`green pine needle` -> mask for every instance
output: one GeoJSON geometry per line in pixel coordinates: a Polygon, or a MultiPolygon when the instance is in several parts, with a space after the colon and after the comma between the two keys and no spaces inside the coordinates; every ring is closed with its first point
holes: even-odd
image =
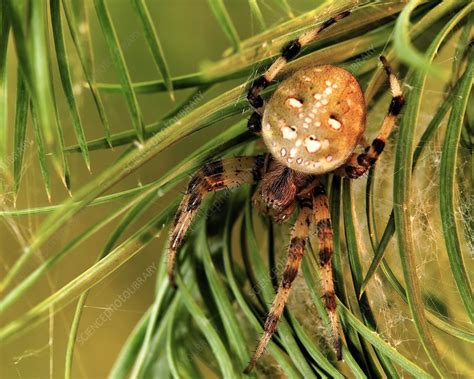
{"type": "MultiPolygon", "coordinates": [[[[356,75],[364,90],[368,109],[367,138],[374,138],[390,103],[389,85],[377,57],[385,55],[401,80],[407,102],[380,159],[367,177],[355,181],[324,175],[332,218],[337,307],[343,330],[343,361],[335,361],[328,315],[322,300],[316,239],[312,237],[279,327],[251,377],[327,378],[366,377],[445,377],[472,372],[474,302],[468,249],[472,247],[472,214],[469,210],[469,180],[472,176],[472,78],[474,74],[472,43],[473,2],[449,0],[440,2],[386,0],[378,2],[347,0],[302,10],[285,0],[229,2],[210,0],[197,10],[216,22],[229,47],[200,65],[180,43],[173,51],[168,44],[200,26],[188,23],[188,16],[174,19],[168,35],[160,32],[151,4],[140,0],[121,5],[105,0],[96,0],[90,5],[63,0],[33,1],[6,0],[0,4],[0,121],[1,215],[9,242],[0,279],[0,339],[8,352],[34,345],[28,340],[40,330],[55,343],[60,338],[51,317],[61,315],[66,326],[67,350],[51,349],[52,376],[97,376],[97,367],[82,356],[92,292],[104,289],[117,272],[125,289],[134,283],[136,262],[148,259],[154,279],[145,284],[155,292],[143,299],[148,309],[141,309],[134,328],[128,326],[115,331],[123,341],[119,351],[97,332],[86,343],[117,354],[100,372],[110,371],[110,378],[248,377],[242,373],[260,336],[286,257],[289,224],[275,225],[259,215],[252,202],[253,185],[208,196],[184,243],[176,263],[178,290],[171,289],[166,272],[168,227],[179,202],[185,181],[205,163],[226,157],[261,153],[264,144],[245,129],[250,110],[245,95],[248,85],[278,56],[285,42],[319,25],[329,16],[350,9],[351,15],[326,31],[285,68],[263,95],[269,97],[280,81],[299,68],[317,64],[336,64],[356,75]],[[131,49],[121,40],[131,22],[142,36],[131,49]],[[179,59],[192,63],[186,71],[179,70],[179,59]],[[122,9],[131,15],[125,22],[117,16],[122,9]],[[108,68],[103,77],[95,78],[99,66],[108,68]],[[91,174],[80,161],[98,168],[91,174]],[[116,106],[124,98],[123,110],[116,106]],[[43,292],[45,283],[54,284],[43,292]]],[[[206,54],[213,48],[212,41],[201,41],[206,54]]]]}

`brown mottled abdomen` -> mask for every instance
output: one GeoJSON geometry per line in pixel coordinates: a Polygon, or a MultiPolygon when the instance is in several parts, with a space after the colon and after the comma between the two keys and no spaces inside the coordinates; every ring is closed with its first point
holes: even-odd
{"type": "Polygon", "coordinates": [[[342,165],[352,153],[365,129],[366,108],[363,94],[357,81],[350,73],[339,67],[328,65],[322,65],[298,71],[280,84],[266,106],[263,116],[262,125],[262,132],[265,143],[274,157],[279,161],[294,170],[311,174],[320,174],[332,171],[342,165]]]}

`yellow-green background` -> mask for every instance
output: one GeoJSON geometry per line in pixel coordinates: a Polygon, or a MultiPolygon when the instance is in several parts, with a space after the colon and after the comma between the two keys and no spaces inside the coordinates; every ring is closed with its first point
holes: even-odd
{"type": "MultiPolygon", "coordinates": [[[[176,76],[197,71],[207,62],[219,59],[229,44],[204,0],[164,0],[148,2],[172,75],[176,76]]],[[[417,174],[413,203],[420,217],[416,221],[416,230],[420,278],[428,293],[441,298],[449,305],[449,315],[456,317],[456,309],[463,309],[449,274],[447,258],[444,252],[436,195],[440,140],[431,145],[417,174]]],[[[70,305],[43,324],[13,342],[1,347],[0,377],[5,378],[57,378],[63,376],[66,341],[75,305],[70,305]]],[[[154,277],[152,277],[101,327],[83,345],[77,344],[74,362],[74,376],[88,378],[105,377],[129,333],[153,300],[154,277]]],[[[60,263],[2,318],[2,323],[24,312],[91,266],[110,232],[110,226],[82,244],[66,259],[60,263]]],[[[152,243],[128,263],[107,278],[91,292],[82,319],[79,333],[87,328],[105,308],[151,265],[159,263],[162,240],[152,243]]],[[[108,4],[121,42],[129,71],[133,82],[159,78],[133,11],[128,0],[110,0],[108,4]]],[[[182,141],[151,161],[113,188],[114,192],[154,180],[170,166],[186,156],[218,130],[233,123],[226,120],[182,141]]],[[[0,276],[4,274],[27,245],[29,237],[46,216],[24,216],[17,218],[3,219],[0,228],[1,253],[0,276]]],[[[407,308],[390,310],[390,300],[384,299],[384,291],[376,293],[381,305],[379,319],[392,343],[408,357],[423,355],[419,345],[409,343],[413,332],[407,308]]],[[[16,206],[22,208],[41,206],[47,203],[34,147],[30,146],[27,150],[24,175],[16,206]]],[[[98,220],[116,205],[93,206],[76,216],[73,222],[46,244],[28,267],[28,272],[94,220],[98,220]]],[[[81,87],[84,80],[76,54],[70,54],[75,89],[79,94],[81,115],[88,140],[102,137],[102,129],[90,94],[81,87]]],[[[89,12],[89,26],[93,44],[97,81],[116,83],[117,78],[91,2],[87,1],[89,12]]],[[[117,147],[114,152],[104,150],[91,152],[92,174],[88,173],[80,154],[71,154],[69,159],[72,176],[72,191],[89,181],[92,176],[103,171],[124,151],[117,147]]],[[[252,19],[247,0],[230,0],[225,3],[242,40],[258,32],[256,21],[252,19]]],[[[123,97],[118,94],[105,94],[103,98],[113,132],[130,130],[131,123],[123,97]]],[[[138,95],[144,122],[149,123],[161,118],[173,105],[167,93],[138,95]]],[[[388,148],[382,168],[388,175],[379,181],[376,190],[382,213],[391,207],[391,170],[393,162],[393,142],[388,148]]],[[[444,88],[431,80],[429,86],[434,95],[423,103],[422,118],[427,124],[444,88]]],[[[65,127],[67,145],[76,144],[64,98],[57,95],[60,114],[65,127]]],[[[269,2],[262,2],[262,10],[269,26],[284,19],[286,15],[269,2]]],[[[52,204],[60,203],[68,195],[57,176],[52,177],[52,204]]],[[[145,220],[179,194],[180,187],[165,196],[141,218],[145,220]]],[[[8,63],[9,87],[14,94],[17,63],[11,53],[8,63]]],[[[316,1],[288,1],[296,15],[310,9],[316,1]]],[[[445,342],[440,353],[449,360],[449,348],[458,349],[456,341],[440,335],[445,342]]],[[[202,102],[240,82],[236,81],[220,85],[206,94],[202,102]]],[[[293,296],[290,305],[297,309],[304,301],[304,287],[297,284],[295,291],[301,290],[301,294],[293,296]]],[[[368,117],[372,134],[382,117],[384,109],[368,117]]],[[[452,62],[451,51],[447,50],[438,58],[439,64],[449,67],[452,62]]],[[[12,197],[7,188],[1,199],[4,210],[13,207],[12,197]]],[[[57,94],[62,94],[55,61],[52,61],[57,94]]],[[[9,100],[9,123],[14,124],[14,95],[9,100]]],[[[364,197],[362,183],[355,186],[358,201],[364,197]]],[[[176,91],[177,100],[183,100],[191,91],[176,91]]],[[[398,259],[392,243],[390,250],[395,267],[398,259]]],[[[313,323],[301,317],[304,326],[311,329],[313,323]]],[[[73,51],[71,39],[66,32],[68,50],[73,51]]],[[[458,369],[465,374],[469,368],[461,365],[458,369]]],[[[33,139],[30,126],[27,141],[33,139]]],[[[357,205],[362,214],[365,207],[357,205]]],[[[383,100],[388,104],[388,94],[383,100]]],[[[361,224],[361,234],[366,230],[361,224]]],[[[465,323],[463,318],[455,321],[465,323]]],[[[308,310],[303,307],[302,314],[308,310]]]]}

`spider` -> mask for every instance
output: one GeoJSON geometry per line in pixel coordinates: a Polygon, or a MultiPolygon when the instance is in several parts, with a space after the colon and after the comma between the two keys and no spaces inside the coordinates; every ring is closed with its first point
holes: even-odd
{"type": "Polygon", "coordinates": [[[315,229],[319,242],[319,264],[321,272],[323,300],[330,319],[333,343],[338,361],[342,359],[341,344],[341,333],[337,313],[331,260],[333,253],[333,235],[327,196],[323,183],[319,179],[322,174],[330,173],[355,179],[363,175],[376,161],[382,152],[404,102],[399,83],[387,61],[382,55],[380,59],[387,74],[392,94],[392,100],[378,135],[369,146],[363,136],[366,120],[366,107],[363,93],[357,80],[347,70],[331,65],[322,65],[299,70],[280,83],[268,102],[259,95],[275,78],[284,65],[297,56],[302,48],[315,40],[319,33],[350,14],[347,10],[329,19],[313,30],[309,31],[290,41],[283,47],[281,54],[262,75],[253,82],[248,91],[247,98],[254,111],[248,122],[248,129],[261,136],[269,152],[263,155],[236,157],[205,164],[191,179],[186,192],[178,208],[170,234],[167,266],[169,279],[174,287],[173,270],[176,253],[204,197],[208,193],[241,185],[260,183],[252,201],[277,222],[287,221],[297,209],[296,220],[291,232],[287,261],[280,284],[264,324],[264,332],[249,363],[244,372],[249,373],[263,353],[276,328],[287,301],[292,284],[298,273],[310,233],[315,229]],[[363,152],[355,153],[356,146],[362,144],[363,152]]]}

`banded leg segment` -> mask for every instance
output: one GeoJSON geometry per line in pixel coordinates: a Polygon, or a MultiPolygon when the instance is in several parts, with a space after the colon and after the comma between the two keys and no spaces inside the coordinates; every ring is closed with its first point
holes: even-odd
{"type": "Polygon", "coordinates": [[[253,112],[247,123],[247,127],[249,131],[255,134],[260,135],[262,126],[262,116],[257,112],[253,112]]]}
{"type": "Polygon", "coordinates": [[[261,113],[260,108],[262,108],[264,104],[262,97],[260,95],[261,91],[266,88],[275,77],[285,64],[296,57],[304,46],[308,45],[316,39],[318,34],[324,30],[350,14],[350,11],[345,11],[327,20],[320,26],[303,34],[296,39],[289,41],[282,49],[280,57],[276,59],[266,72],[254,81],[248,92],[247,98],[250,104],[257,112],[261,113]]]}
{"type": "Polygon", "coordinates": [[[314,215],[317,235],[319,242],[319,253],[318,253],[321,276],[323,299],[330,320],[333,338],[334,349],[338,360],[342,360],[340,334],[340,325],[336,310],[336,301],[334,285],[332,260],[333,250],[333,233],[330,216],[327,195],[323,185],[319,182],[314,191],[313,206],[315,211],[314,215]]]}
{"type": "Polygon", "coordinates": [[[300,210],[291,234],[291,238],[288,250],[288,258],[277,293],[274,299],[264,325],[264,333],[247,367],[245,368],[244,373],[248,373],[255,367],[256,363],[263,353],[277,327],[278,322],[282,314],[289,295],[292,284],[298,273],[304,253],[305,246],[309,233],[309,229],[312,220],[313,206],[310,196],[299,200],[300,210]]]}
{"type": "Polygon", "coordinates": [[[171,231],[169,241],[167,268],[168,276],[171,284],[175,286],[173,274],[176,253],[204,197],[208,193],[226,189],[247,183],[251,184],[257,182],[262,178],[266,156],[263,155],[252,157],[236,157],[210,163],[203,166],[192,178],[188,185],[187,190],[178,208],[171,231]]]}
{"type": "Polygon", "coordinates": [[[363,175],[376,161],[384,149],[387,139],[391,132],[395,124],[395,122],[404,104],[404,99],[399,82],[391,68],[385,57],[381,56],[380,59],[388,76],[389,81],[392,94],[392,99],[387,114],[384,119],[382,126],[377,137],[373,140],[372,144],[365,149],[364,153],[358,154],[353,154],[348,161],[338,172],[338,174],[347,176],[351,178],[355,179],[363,175]]]}

